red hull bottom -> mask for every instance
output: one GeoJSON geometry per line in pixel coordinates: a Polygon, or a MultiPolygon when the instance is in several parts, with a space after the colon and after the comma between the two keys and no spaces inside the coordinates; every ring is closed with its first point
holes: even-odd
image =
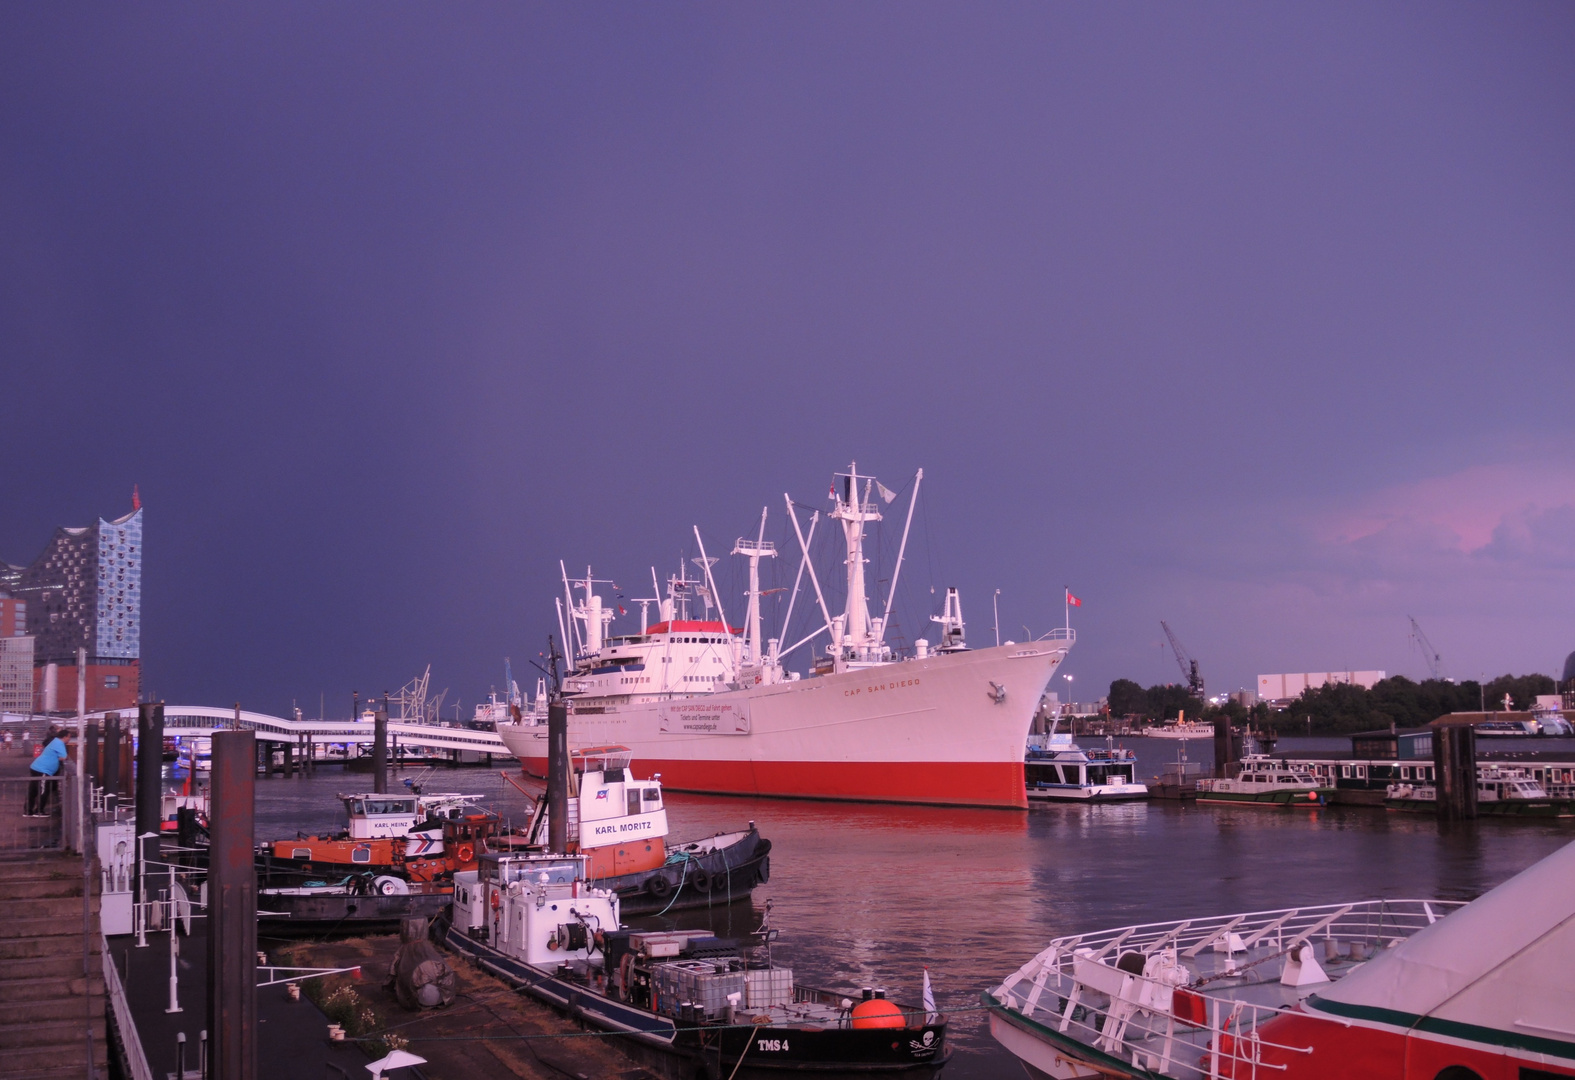
{"type": "MultiPolygon", "coordinates": [[[[660,774],[664,789],[711,794],[807,799],[941,805],[1014,809],[1027,809],[1023,763],[955,762],[784,762],[653,760],[641,758],[635,762],[640,775],[660,774]]],[[[525,759],[520,763],[529,774],[544,776],[547,766],[545,757],[525,759]]]]}

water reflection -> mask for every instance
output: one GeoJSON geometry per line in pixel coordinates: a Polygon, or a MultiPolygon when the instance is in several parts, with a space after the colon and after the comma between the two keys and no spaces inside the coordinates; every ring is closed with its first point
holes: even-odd
{"type": "MultiPolygon", "coordinates": [[[[928,965],[941,1005],[953,1011],[957,1056],[945,1075],[958,1080],[1018,1074],[1017,1066],[991,1039],[976,1007],[979,992],[1029,959],[1053,936],[1126,923],[1371,897],[1474,897],[1575,837],[1575,823],[1485,820],[1445,829],[1429,816],[1340,807],[1293,811],[1155,803],[1053,806],[1018,812],[822,803],[668,794],[668,811],[675,839],[689,839],[755,822],[773,843],[771,881],[748,902],[639,921],[642,925],[702,928],[733,937],[756,929],[771,898],[773,922],[782,932],[778,957],[792,964],[803,982],[835,988],[886,986],[898,997],[918,997],[922,967],[928,965]]],[[[369,787],[365,777],[325,771],[314,778],[259,781],[257,814],[259,838],[340,827],[344,812],[333,795],[369,787]]],[[[491,770],[437,772],[427,789],[474,792],[518,823],[526,819],[529,801],[491,770]]],[[[1174,759],[1175,747],[1166,745],[1155,760],[1174,759]]]]}

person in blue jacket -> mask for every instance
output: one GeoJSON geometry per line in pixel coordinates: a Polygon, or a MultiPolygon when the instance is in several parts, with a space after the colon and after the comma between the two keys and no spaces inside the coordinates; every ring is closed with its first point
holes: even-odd
{"type": "Polygon", "coordinates": [[[49,806],[59,784],[48,782],[48,778],[60,775],[62,762],[66,760],[68,753],[58,727],[51,726],[42,752],[35,758],[30,767],[31,782],[29,786],[25,815],[29,817],[49,817],[49,806]]]}

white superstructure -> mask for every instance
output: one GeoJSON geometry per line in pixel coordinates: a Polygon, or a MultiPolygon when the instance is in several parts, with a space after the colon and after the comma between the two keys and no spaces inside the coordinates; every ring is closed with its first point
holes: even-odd
{"type": "MultiPolygon", "coordinates": [[[[755,539],[739,538],[731,552],[750,561],[744,627],[729,626],[704,542],[697,531],[699,579],[683,568],[642,605],[641,633],[612,634],[615,608],[604,603],[590,568],[578,581],[565,577],[558,615],[574,658],[563,687],[570,700],[570,746],[618,744],[629,748],[674,790],[1024,807],[1022,751],[1035,706],[1076,637],[1066,628],[1030,642],[968,650],[956,590],[947,592],[937,648],[921,636],[911,656],[899,656],[886,638],[922,471],[915,477],[896,565],[876,615],[867,594],[865,546],[869,529],[896,495],[855,466],[834,477],[828,519],[841,526],[846,569],[844,608],[834,615],[808,551],[822,515],[815,511],[805,527],[784,495],[801,558],[783,626],[788,626],[806,578],[822,624],[786,649],[778,638],[761,640],[759,560],[780,555],[764,538],[765,514],[755,539]],[[819,645],[806,675],[785,669],[784,658],[812,642],[819,645]],[[647,626],[644,611],[656,603],[660,620],[647,626]]],[[[537,712],[497,728],[506,745],[531,771],[545,772],[546,720],[537,712]]]]}

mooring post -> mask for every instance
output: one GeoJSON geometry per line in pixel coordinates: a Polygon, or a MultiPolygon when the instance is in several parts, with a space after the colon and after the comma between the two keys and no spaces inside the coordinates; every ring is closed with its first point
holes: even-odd
{"type": "Polygon", "coordinates": [[[118,713],[107,713],[104,720],[104,733],[102,753],[102,765],[100,782],[105,792],[106,812],[112,819],[120,789],[121,719],[118,713]]]}
{"type": "Polygon", "coordinates": [[[294,745],[287,741],[282,743],[283,751],[283,775],[289,778],[294,772],[294,762],[293,757],[294,745]]]}
{"type": "Polygon", "coordinates": [[[1474,820],[1477,814],[1475,727],[1469,724],[1438,724],[1434,729],[1433,741],[1436,803],[1436,813],[1441,821],[1474,820]]]}
{"type": "Polygon", "coordinates": [[[161,826],[164,707],[162,703],[144,703],[139,706],[138,731],[136,753],[135,820],[139,879],[146,863],[157,861],[159,856],[159,834],[161,826]]]}
{"type": "Polygon", "coordinates": [[[388,717],[386,708],[377,710],[374,716],[373,775],[373,793],[383,794],[387,792],[387,740],[388,734],[387,729],[388,717]]]}
{"type": "Polygon", "coordinates": [[[254,857],[255,734],[250,731],[215,732],[212,741],[210,836],[207,918],[207,1029],[211,1034],[209,1080],[256,1080],[256,897],[254,857]]]}
{"type": "Polygon", "coordinates": [[[568,784],[569,764],[566,703],[560,699],[551,701],[548,708],[548,795],[549,851],[558,854],[566,852],[568,837],[568,784]]]}
{"type": "Polygon", "coordinates": [[[1231,760],[1231,730],[1229,717],[1221,714],[1213,720],[1214,736],[1214,776],[1225,778],[1228,774],[1228,767],[1231,760]]]}
{"type": "Polygon", "coordinates": [[[86,764],[87,776],[96,784],[101,782],[102,764],[99,724],[97,720],[88,720],[85,726],[84,744],[82,750],[86,764]]]}

